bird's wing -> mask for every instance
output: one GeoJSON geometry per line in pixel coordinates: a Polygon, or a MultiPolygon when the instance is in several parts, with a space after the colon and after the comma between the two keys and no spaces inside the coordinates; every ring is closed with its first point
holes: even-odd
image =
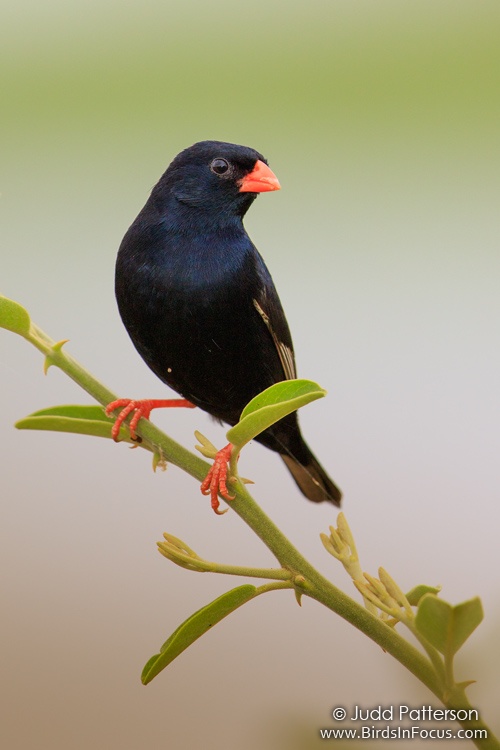
{"type": "Polygon", "coordinates": [[[290,343],[285,343],[276,331],[272,324],[270,316],[263,308],[261,304],[254,298],[253,303],[256,309],[269,331],[271,335],[277,351],[286,379],[293,379],[297,378],[295,361],[293,349],[291,345],[291,340],[287,325],[281,308],[279,308],[280,315],[276,319],[285,321],[285,328],[284,332],[285,336],[290,343]]]}

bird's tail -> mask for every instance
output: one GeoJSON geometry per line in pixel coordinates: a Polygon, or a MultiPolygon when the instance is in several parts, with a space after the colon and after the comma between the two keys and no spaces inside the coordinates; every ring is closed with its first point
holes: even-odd
{"type": "Polygon", "coordinates": [[[327,501],[332,503],[337,506],[340,506],[341,502],[342,493],[330,478],[310,450],[307,447],[307,458],[301,462],[289,454],[280,454],[284,462],[302,493],[310,500],[314,502],[320,502],[327,501]]]}

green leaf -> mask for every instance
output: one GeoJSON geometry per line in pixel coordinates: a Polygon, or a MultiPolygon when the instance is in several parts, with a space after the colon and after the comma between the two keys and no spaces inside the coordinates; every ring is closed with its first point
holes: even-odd
{"type": "Polygon", "coordinates": [[[228,431],[227,436],[228,441],[240,448],[277,421],[307,404],[326,395],[326,391],[317,384],[309,380],[297,379],[277,383],[262,392],[249,402],[241,414],[240,421],[228,431]]]}
{"type": "Polygon", "coordinates": [[[18,303],[5,297],[0,295],[0,326],[26,338],[29,334],[31,322],[28,312],[18,303]]]}
{"type": "Polygon", "coordinates": [[[209,604],[197,611],[177,628],[163,645],[159,653],[149,659],[143,670],[141,678],[142,683],[146,685],[150,682],[181,653],[219,621],[255,596],[256,586],[245,584],[227,592],[209,604]]]}
{"type": "Polygon", "coordinates": [[[457,652],[483,619],[483,612],[481,602],[478,597],[454,606],[432,594],[428,593],[421,600],[417,612],[415,622],[416,626],[422,635],[449,660],[457,652]]]}
{"type": "Polygon", "coordinates": [[[429,593],[437,595],[440,591],[442,587],[434,587],[422,584],[414,587],[411,591],[406,594],[406,598],[411,606],[417,606],[425,594],[429,593]]]}
{"type": "Polygon", "coordinates": [[[39,410],[30,415],[30,417],[47,416],[56,416],[69,417],[78,419],[99,420],[109,424],[114,422],[112,419],[106,416],[103,407],[96,405],[81,405],[69,404],[67,405],[60,405],[39,410]]]}
{"type": "MultiPolygon", "coordinates": [[[[111,429],[114,421],[106,416],[102,407],[95,405],[61,405],[37,411],[27,417],[16,422],[15,427],[21,429],[42,430],[83,434],[107,438],[111,438],[111,429]]],[[[123,427],[120,431],[120,439],[130,441],[129,433],[123,427]]]]}

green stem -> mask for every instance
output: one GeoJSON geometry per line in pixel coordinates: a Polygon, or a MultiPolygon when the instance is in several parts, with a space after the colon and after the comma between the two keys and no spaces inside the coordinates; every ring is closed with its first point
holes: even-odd
{"type": "Polygon", "coordinates": [[[256,591],[256,595],[260,595],[260,594],[275,590],[281,590],[293,588],[293,584],[290,582],[278,582],[274,583],[270,583],[257,587],[256,591]]]}
{"type": "Polygon", "coordinates": [[[281,568],[269,568],[269,569],[240,566],[218,563],[207,563],[207,572],[255,578],[271,579],[273,580],[286,581],[292,584],[292,576],[289,570],[281,568]]]}
{"type": "MultiPolygon", "coordinates": [[[[456,707],[457,696],[444,695],[441,682],[431,662],[394,630],[338,589],[318,572],[298,551],[267,516],[253,499],[242,482],[238,481],[234,489],[236,498],[229,505],[259,537],[275,556],[283,568],[292,573],[297,590],[322,604],[349,622],[389,653],[426,685],[448,708],[456,707]]],[[[46,355],[50,364],[56,365],[103,406],[116,399],[116,395],[98,381],[39,328],[31,323],[30,333],[24,337],[46,355]]],[[[140,420],[138,434],[168,461],[178,466],[199,481],[203,480],[209,468],[209,464],[181,446],[163,433],[149,421],[140,420]]],[[[488,739],[474,739],[476,746],[487,750],[500,749],[500,744],[482,721],[474,722],[460,722],[465,729],[477,728],[487,730],[488,739]]],[[[261,587],[262,591],[291,587],[291,581],[269,583],[261,587]]],[[[459,703],[461,708],[468,703],[462,690],[459,703]]]]}
{"type": "Polygon", "coordinates": [[[427,639],[423,637],[415,626],[413,621],[408,618],[404,618],[402,621],[409,629],[420,643],[427,653],[440,680],[443,692],[447,683],[445,669],[442,658],[437,650],[431,645],[427,639]]]}
{"type": "Polygon", "coordinates": [[[444,663],[446,686],[448,689],[452,689],[455,684],[454,673],[453,655],[446,654],[444,659],[444,663]]]}
{"type": "Polygon", "coordinates": [[[194,558],[188,555],[180,553],[167,544],[159,542],[158,547],[162,555],[179,566],[195,572],[206,572],[245,577],[276,580],[289,582],[293,586],[292,580],[293,576],[289,570],[282,568],[259,568],[226,564],[216,562],[208,561],[198,557],[194,558]]]}
{"type": "MultiPolygon", "coordinates": [[[[458,719],[457,720],[466,732],[482,733],[485,737],[469,737],[474,744],[482,750],[497,750],[500,746],[499,742],[486,723],[480,717],[477,719],[472,719],[465,721],[458,719]]],[[[467,698],[463,689],[458,689],[455,695],[449,697],[445,705],[449,708],[457,710],[464,710],[468,712],[474,710],[467,698]]]]}

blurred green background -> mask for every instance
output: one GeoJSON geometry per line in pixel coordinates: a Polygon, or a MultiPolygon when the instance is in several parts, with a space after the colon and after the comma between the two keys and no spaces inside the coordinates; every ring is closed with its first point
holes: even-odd
{"type": "MultiPolygon", "coordinates": [[[[210,138],[247,144],[264,153],[282,183],[282,192],[258,198],[245,224],[273,273],[293,332],[300,375],[322,383],[330,397],[303,410],[302,421],[308,440],[345,493],[344,507],[367,571],[384,565],[407,591],[416,583],[442,584],[444,597],[455,602],[480,594],[487,618],[459,661],[457,677],[479,679],[469,690],[470,701],[498,731],[498,686],[499,366],[500,8],[498,2],[349,0],[214,2],[4,0],[0,9],[1,293],[25,303],[36,322],[56,339],[70,338],[68,350],[120,395],[161,397],[163,388],[135,353],[119,320],[113,296],[113,261],[122,236],[174,154],[195,141],[210,138]]],[[[174,467],[154,476],[147,455],[82,437],[16,432],[11,424],[35,408],[88,399],[54,368],[43,379],[41,357],[17,337],[0,331],[1,424],[2,713],[0,739],[8,750],[177,747],[309,750],[319,745],[318,728],[331,726],[334,706],[420,705],[437,702],[377,646],[311,601],[301,608],[284,592],[251,603],[209,633],[146,689],[139,682],[141,667],[182,619],[235,583],[218,577],[197,576],[169,565],[154,549],[164,529],[182,538],[203,557],[241,564],[273,565],[270,556],[232,514],[216,519],[194,483],[174,467]]],[[[336,519],[332,509],[306,504],[273,454],[252,445],[241,459],[242,472],[256,481],[255,497],[298,546],[342,588],[351,588],[342,570],[324,553],[317,535],[336,519]]],[[[184,444],[193,446],[196,427],[220,445],[225,433],[201,413],[158,414],[157,421],[184,444]]]]}

